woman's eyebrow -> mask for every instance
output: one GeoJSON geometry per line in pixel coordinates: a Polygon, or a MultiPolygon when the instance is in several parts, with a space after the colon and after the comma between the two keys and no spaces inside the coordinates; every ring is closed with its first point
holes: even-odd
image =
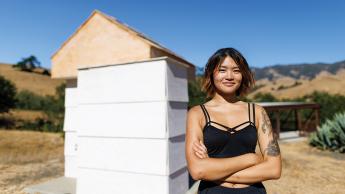
{"type": "Polygon", "coordinates": [[[230,68],[234,69],[239,68],[237,65],[231,66],[226,66],[222,65],[218,68],[226,68],[224,69],[230,68]]]}

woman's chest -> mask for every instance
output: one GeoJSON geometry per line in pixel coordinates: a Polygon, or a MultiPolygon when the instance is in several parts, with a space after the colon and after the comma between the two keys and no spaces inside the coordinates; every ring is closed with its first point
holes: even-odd
{"type": "Polygon", "coordinates": [[[219,129],[213,126],[208,126],[204,128],[204,143],[207,149],[208,153],[210,157],[233,156],[251,152],[254,152],[257,142],[257,129],[252,126],[248,126],[242,129],[235,132],[236,133],[231,133],[227,131],[219,129]]]}

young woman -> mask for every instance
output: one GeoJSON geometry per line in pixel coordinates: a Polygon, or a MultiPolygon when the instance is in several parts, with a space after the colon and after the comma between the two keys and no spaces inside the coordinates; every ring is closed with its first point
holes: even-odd
{"type": "Polygon", "coordinates": [[[211,99],[203,104],[192,107],[188,112],[187,117],[186,140],[186,156],[188,169],[194,180],[201,180],[197,194],[262,194],[266,193],[265,189],[261,181],[276,179],[280,178],[281,174],[281,159],[279,146],[273,134],[269,118],[265,110],[258,105],[251,103],[244,102],[239,100],[239,96],[243,95],[254,85],[254,78],[244,57],[236,50],[232,48],[224,48],[219,50],[210,57],[206,65],[203,83],[203,89],[211,99]],[[260,148],[261,154],[256,154],[255,151],[257,141],[260,148]]]}

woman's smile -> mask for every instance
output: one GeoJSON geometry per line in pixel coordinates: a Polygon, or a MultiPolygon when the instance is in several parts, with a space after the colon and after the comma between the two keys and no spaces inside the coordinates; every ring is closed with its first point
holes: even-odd
{"type": "Polygon", "coordinates": [[[237,83],[231,82],[223,82],[223,86],[224,85],[228,87],[231,87],[235,85],[237,83]]]}

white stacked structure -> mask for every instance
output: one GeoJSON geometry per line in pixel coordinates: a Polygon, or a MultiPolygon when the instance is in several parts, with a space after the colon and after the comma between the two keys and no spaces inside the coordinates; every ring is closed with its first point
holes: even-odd
{"type": "Polygon", "coordinates": [[[188,188],[188,174],[186,166],[184,149],[186,113],[188,101],[187,80],[195,81],[195,66],[191,63],[146,36],[114,18],[99,11],[95,10],[88,18],[61,46],[51,57],[52,65],[52,78],[67,80],[65,103],[65,119],[64,123],[65,139],[65,176],[48,182],[26,188],[25,191],[31,194],[124,194],[156,194],[178,194],[185,193],[188,188]]]}
{"type": "Polygon", "coordinates": [[[186,114],[188,101],[187,80],[187,69],[185,65],[169,58],[163,57],[147,61],[90,68],[78,69],[78,83],[69,82],[66,91],[66,117],[64,127],[66,134],[65,155],[66,161],[65,176],[77,177],[76,194],[112,194],[116,193],[141,194],[178,194],[185,193],[188,189],[188,174],[186,166],[184,147],[186,114]]]}

